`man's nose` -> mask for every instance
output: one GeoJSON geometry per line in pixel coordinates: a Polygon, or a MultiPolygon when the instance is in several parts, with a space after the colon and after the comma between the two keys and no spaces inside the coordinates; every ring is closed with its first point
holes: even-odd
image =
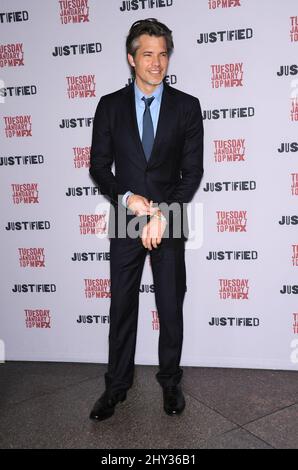
{"type": "Polygon", "coordinates": [[[160,57],[158,56],[153,56],[152,62],[154,66],[159,66],[160,64],[160,57]]]}

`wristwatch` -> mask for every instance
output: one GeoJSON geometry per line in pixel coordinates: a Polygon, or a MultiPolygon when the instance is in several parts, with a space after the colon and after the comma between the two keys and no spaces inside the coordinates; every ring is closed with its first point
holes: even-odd
{"type": "Polygon", "coordinates": [[[153,217],[158,218],[160,220],[167,222],[167,220],[165,216],[164,216],[160,210],[157,213],[153,214],[152,218],[153,217]]]}

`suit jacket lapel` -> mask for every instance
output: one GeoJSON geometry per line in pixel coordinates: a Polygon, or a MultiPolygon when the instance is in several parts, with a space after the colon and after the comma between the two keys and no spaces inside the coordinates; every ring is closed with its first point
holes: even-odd
{"type": "Polygon", "coordinates": [[[160,163],[162,160],[162,155],[163,155],[160,151],[160,144],[162,140],[162,136],[164,135],[166,129],[169,124],[169,119],[171,119],[172,114],[175,109],[174,104],[172,98],[171,89],[168,85],[164,84],[160,109],[155,138],[151,155],[148,162],[148,166],[152,166],[152,165],[160,163]]]}
{"type": "Polygon", "coordinates": [[[142,142],[140,138],[137,120],[135,102],[134,83],[133,81],[129,88],[128,92],[129,104],[129,123],[131,130],[132,135],[137,149],[137,153],[140,157],[136,163],[141,163],[142,167],[147,166],[147,160],[143,149],[142,142]]]}

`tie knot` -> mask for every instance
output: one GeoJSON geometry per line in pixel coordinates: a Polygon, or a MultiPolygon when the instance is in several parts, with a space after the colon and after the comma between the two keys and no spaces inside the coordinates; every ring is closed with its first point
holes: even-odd
{"type": "Polygon", "coordinates": [[[150,106],[154,99],[154,97],[145,98],[143,95],[142,101],[143,100],[145,104],[145,108],[151,107],[150,106]]]}

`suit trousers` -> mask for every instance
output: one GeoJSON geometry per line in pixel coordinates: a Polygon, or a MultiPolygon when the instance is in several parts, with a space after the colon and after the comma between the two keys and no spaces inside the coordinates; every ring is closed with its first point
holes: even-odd
{"type": "MultiPolygon", "coordinates": [[[[111,238],[110,252],[111,292],[109,343],[109,358],[108,369],[105,375],[106,387],[112,394],[129,389],[133,385],[134,369],[134,361],[136,344],[139,301],[139,291],[143,268],[148,250],[144,248],[140,237],[134,238],[111,238]]],[[[159,370],[156,377],[161,386],[169,386],[179,384],[183,372],[179,365],[180,363],[183,338],[183,302],[186,290],[185,245],[184,239],[172,238],[164,238],[158,248],[153,248],[150,254],[155,292],[155,297],[159,320],[159,344],[158,348],[159,364],[159,370]]]]}

